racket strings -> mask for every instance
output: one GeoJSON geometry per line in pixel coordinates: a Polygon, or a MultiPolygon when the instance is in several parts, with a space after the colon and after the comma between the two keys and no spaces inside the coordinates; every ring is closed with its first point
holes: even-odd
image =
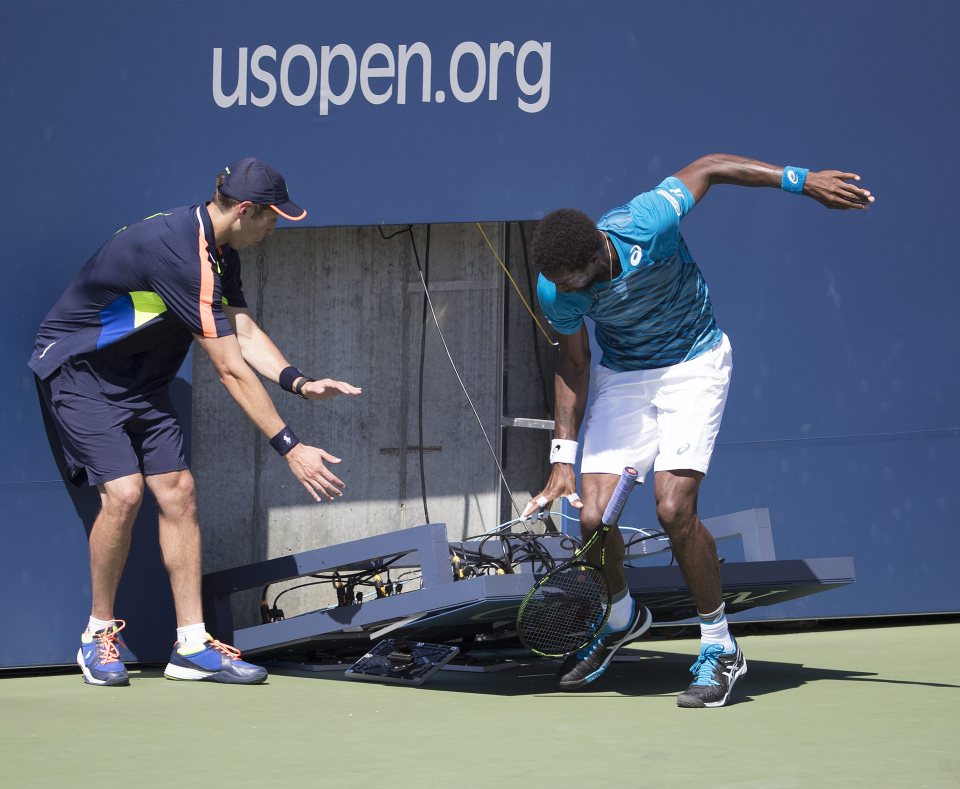
{"type": "Polygon", "coordinates": [[[562,656],[575,651],[590,642],[607,619],[609,598],[605,580],[599,569],[586,565],[571,565],[550,575],[527,599],[518,616],[519,636],[526,645],[538,653],[550,656],[562,656]]]}

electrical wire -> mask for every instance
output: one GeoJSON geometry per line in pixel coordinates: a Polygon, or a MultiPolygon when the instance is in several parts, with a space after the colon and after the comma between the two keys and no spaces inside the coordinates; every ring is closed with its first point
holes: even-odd
{"type": "MultiPolygon", "coordinates": [[[[425,521],[429,524],[430,520],[426,490],[424,437],[423,428],[423,414],[426,344],[427,304],[425,299],[423,306],[421,321],[421,336],[418,381],[418,449],[419,469],[422,503],[425,521]]],[[[418,249],[413,231],[413,226],[409,225],[390,234],[385,234],[382,228],[378,226],[378,230],[383,240],[388,240],[404,233],[409,234],[412,249],[421,278],[426,284],[429,280],[429,269],[431,226],[427,224],[427,242],[425,260],[425,275],[421,267],[418,249]]]]}
{"type": "MultiPolygon", "coordinates": [[[[423,288],[425,299],[425,307],[429,309],[445,352],[455,375],[475,417],[498,471],[500,478],[515,511],[519,514],[521,510],[515,501],[504,472],[491,441],[484,427],[476,407],[463,381],[440,326],[416,245],[412,225],[408,226],[388,235],[378,225],[378,230],[382,239],[387,240],[406,232],[410,235],[418,274],[423,288]]],[[[423,456],[423,443],[422,436],[420,440],[422,493],[424,501],[424,507],[426,515],[426,499],[423,456]]],[[[423,367],[421,362],[421,385],[423,367]]],[[[428,226],[428,244],[429,240],[429,224],[428,226]]]]}
{"type": "MultiPolygon", "coordinates": [[[[418,445],[421,491],[425,522],[431,523],[427,501],[425,473],[425,460],[423,418],[427,318],[427,305],[425,299],[422,306],[420,356],[419,365],[418,388],[418,445]]],[[[431,227],[428,223],[424,267],[424,276],[425,288],[429,282],[429,272],[431,227]]],[[[412,228],[410,228],[411,245],[419,267],[419,257],[412,228]]]]}
{"type": "Polygon", "coordinates": [[[490,241],[479,222],[475,222],[476,226],[485,241],[516,292],[520,298],[524,306],[550,345],[558,347],[559,343],[553,341],[540,322],[520,290],[515,280],[502,260],[490,241]]]}
{"type": "MultiPolygon", "coordinates": [[[[442,331],[425,276],[418,255],[415,255],[417,270],[424,292],[425,299],[437,330],[438,335],[453,371],[476,419],[500,476],[503,485],[515,510],[519,514],[521,510],[514,500],[513,494],[506,479],[502,466],[476,407],[464,383],[442,331]]],[[[386,239],[405,231],[400,231],[386,237],[380,229],[382,237],[386,239]]],[[[405,230],[410,232],[412,240],[412,225],[405,230]]]]}
{"type": "MultiPolygon", "coordinates": [[[[554,411],[549,394],[549,390],[542,362],[538,336],[536,330],[536,321],[531,321],[531,331],[534,353],[541,383],[544,408],[543,414],[548,415],[554,411]]],[[[532,303],[534,299],[534,287],[527,247],[526,236],[522,222],[518,222],[524,263],[524,270],[526,278],[529,298],[532,303]]]]}
{"type": "MultiPolygon", "coordinates": [[[[457,580],[491,574],[513,574],[520,565],[529,562],[533,573],[541,575],[554,569],[558,563],[543,543],[542,535],[526,530],[522,532],[507,532],[503,530],[522,523],[531,523],[535,518],[521,517],[506,521],[481,534],[465,538],[458,548],[450,544],[451,561],[457,580]],[[496,557],[484,551],[490,540],[499,540],[502,556],[496,557]]],[[[309,580],[284,589],[275,596],[271,606],[267,603],[269,584],[263,587],[261,598],[261,613],[265,622],[285,618],[277,605],[282,597],[290,592],[313,586],[332,584],[337,587],[338,605],[345,605],[383,597],[382,589],[387,589],[387,595],[397,588],[422,578],[422,569],[416,568],[398,573],[394,583],[389,568],[407,554],[401,553],[373,567],[345,575],[337,571],[311,574],[309,580]],[[359,594],[359,599],[355,601],[354,590],[358,587],[377,587],[372,595],[359,594]],[[385,583],[379,578],[384,573],[387,578],[385,583]]],[[[638,535],[625,540],[625,549],[648,540],[668,540],[665,532],[620,525],[618,530],[634,532],[638,535]]],[[[572,535],[561,534],[557,537],[561,549],[572,554],[582,547],[582,541],[572,535]]],[[[550,511],[550,515],[573,521],[577,519],[558,511],[550,511]]],[[[675,558],[671,550],[671,565],[675,558]]]]}
{"type": "Polygon", "coordinates": [[[272,606],[267,606],[267,592],[272,584],[268,584],[263,587],[261,595],[261,610],[267,609],[272,616],[277,610],[277,604],[281,597],[289,592],[317,585],[332,584],[342,584],[343,587],[352,589],[358,586],[376,586],[375,578],[383,573],[387,574],[389,583],[389,567],[407,554],[403,553],[395,556],[390,559],[371,568],[348,575],[342,575],[336,571],[331,574],[314,573],[307,577],[315,580],[303,582],[287,588],[278,593],[274,599],[272,606]]]}

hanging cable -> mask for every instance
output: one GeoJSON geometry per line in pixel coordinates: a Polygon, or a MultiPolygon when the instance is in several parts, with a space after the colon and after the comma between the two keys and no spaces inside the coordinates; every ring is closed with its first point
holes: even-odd
{"type": "Polygon", "coordinates": [[[547,341],[552,346],[556,347],[560,344],[552,340],[542,325],[521,291],[518,285],[487,236],[479,222],[475,224],[483,238],[518,295],[521,301],[547,341]]]}
{"type": "MultiPolygon", "coordinates": [[[[426,490],[425,471],[425,461],[423,423],[423,404],[424,384],[427,305],[424,300],[422,313],[419,369],[418,384],[418,451],[422,504],[425,522],[430,522],[426,490]]],[[[388,240],[407,232],[410,237],[412,250],[416,259],[418,270],[420,269],[420,261],[412,224],[388,235],[378,225],[378,230],[383,240],[388,240]]],[[[429,279],[430,233],[430,225],[427,225],[427,245],[425,261],[426,276],[425,281],[429,279]]]]}
{"type": "Polygon", "coordinates": [[[505,489],[516,512],[520,514],[521,510],[514,500],[512,492],[509,486],[493,445],[484,427],[480,416],[472,399],[465,385],[450,351],[442,331],[436,311],[418,258],[416,260],[418,273],[423,287],[426,302],[428,306],[445,352],[457,379],[476,419],[495,464],[505,489]]]}
{"type": "MultiPolygon", "coordinates": [[[[425,369],[427,318],[427,304],[425,299],[422,308],[420,353],[418,387],[418,450],[420,473],[421,491],[425,522],[431,523],[428,509],[425,476],[425,460],[423,418],[424,386],[425,369]]],[[[431,227],[428,223],[424,264],[424,277],[425,287],[428,287],[429,277],[431,227]]],[[[410,232],[411,243],[419,268],[419,258],[413,232],[411,227],[410,232]]]]}
{"type": "Polygon", "coordinates": [[[388,239],[405,232],[409,233],[413,246],[415,263],[424,293],[425,301],[437,330],[439,338],[458,382],[477,421],[481,432],[493,459],[502,483],[509,497],[512,506],[519,516],[521,509],[516,503],[493,445],[483,425],[482,420],[460,374],[442,331],[420,260],[413,235],[412,224],[406,227],[387,236],[379,226],[378,231],[383,239],[388,239]]]}
{"type": "MultiPolygon", "coordinates": [[[[540,378],[545,416],[551,414],[553,410],[549,395],[549,389],[545,375],[534,320],[531,324],[531,331],[534,353],[540,378]]],[[[518,222],[524,263],[524,268],[530,302],[534,300],[534,288],[527,248],[526,236],[522,222],[518,222]]]]}

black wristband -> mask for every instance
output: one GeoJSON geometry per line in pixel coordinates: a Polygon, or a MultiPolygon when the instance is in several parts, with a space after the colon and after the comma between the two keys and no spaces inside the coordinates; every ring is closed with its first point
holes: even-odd
{"type": "Polygon", "coordinates": [[[285,425],[282,430],[269,440],[271,445],[281,456],[286,455],[293,447],[301,442],[289,427],[285,425]]]}
{"type": "Polygon", "coordinates": [[[294,394],[293,384],[298,378],[305,377],[303,373],[297,368],[291,365],[285,368],[280,372],[279,379],[279,385],[285,390],[294,394]]]}
{"type": "Polygon", "coordinates": [[[306,399],[305,395],[302,394],[302,389],[305,384],[309,382],[313,382],[317,380],[304,375],[301,375],[298,381],[294,385],[292,391],[296,394],[306,399]]]}

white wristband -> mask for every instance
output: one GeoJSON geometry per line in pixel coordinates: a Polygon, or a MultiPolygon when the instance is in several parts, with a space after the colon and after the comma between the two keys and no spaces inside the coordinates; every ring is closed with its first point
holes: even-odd
{"type": "Polygon", "coordinates": [[[575,464],[577,455],[578,445],[578,441],[554,438],[551,445],[550,458],[550,464],[560,463],[575,464]]]}

